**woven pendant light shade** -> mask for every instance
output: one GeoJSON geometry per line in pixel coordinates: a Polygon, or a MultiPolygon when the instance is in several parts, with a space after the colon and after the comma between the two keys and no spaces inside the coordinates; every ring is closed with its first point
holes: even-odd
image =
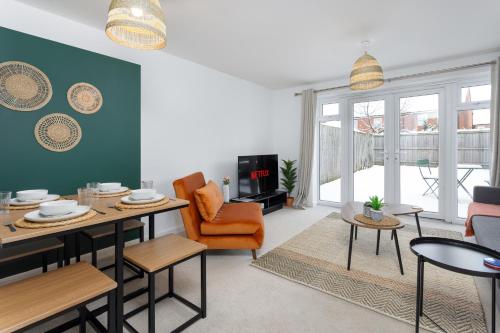
{"type": "Polygon", "coordinates": [[[382,68],[376,59],[370,55],[366,53],[358,59],[354,64],[350,77],[350,88],[353,90],[367,90],[376,88],[383,85],[384,81],[383,72],[382,68]]]}
{"type": "Polygon", "coordinates": [[[160,4],[159,0],[112,0],[109,8],[107,25],[106,26],[106,33],[109,38],[119,44],[127,47],[146,50],[156,50],[166,47],[166,32],[165,17],[160,4]]]}

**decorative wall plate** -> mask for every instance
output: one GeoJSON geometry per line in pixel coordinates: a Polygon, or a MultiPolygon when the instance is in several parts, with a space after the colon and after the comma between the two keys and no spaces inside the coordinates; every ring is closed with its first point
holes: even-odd
{"type": "Polygon", "coordinates": [[[0,104],[7,108],[17,111],[34,111],[39,109],[46,105],[50,100],[52,96],[52,86],[47,76],[39,69],[27,63],[14,61],[0,63],[0,104]]]}
{"type": "Polygon", "coordinates": [[[81,82],[82,83],[77,83],[70,87],[67,93],[67,98],[69,103],[74,110],[81,113],[86,114],[92,114],[98,112],[102,105],[103,101],[102,95],[98,89],[94,86],[90,84],[81,82]]]}
{"type": "Polygon", "coordinates": [[[64,152],[72,149],[80,142],[82,135],[81,129],[77,121],[68,115],[60,113],[55,113],[42,117],[35,126],[34,132],[36,139],[41,146],[48,150],[56,152],[64,152]]]}

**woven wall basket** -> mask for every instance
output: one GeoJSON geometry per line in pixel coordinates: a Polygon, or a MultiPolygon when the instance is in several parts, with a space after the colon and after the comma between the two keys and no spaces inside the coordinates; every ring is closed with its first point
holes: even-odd
{"type": "Polygon", "coordinates": [[[39,109],[46,105],[50,100],[52,96],[52,86],[47,76],[39,69],[29,64],[23,62],[9,61],[0,63],[0,104],[7,108],[17,111],[34,111],[39,109]]]}
{"type": "Polygon", "coordinates": [[[103,102],[103,98],[101,92],[94,86],[90,84],[81,82],[75,84],[68,89],[67,96],[68,102],[73,109],[78,112],[85,114],[92,114],[98,112],[102,106],[103,102]]]}
{"type": "Polygon", "coordinates": [[[73,149],[80,142],[82,135],[81,129],[77,121],[68,115],[60,113],[52,113],[40,119],[35,126],[34,133],[37,141],[41,146],[50,151],[59,152],[64,152],[73,149]]]}

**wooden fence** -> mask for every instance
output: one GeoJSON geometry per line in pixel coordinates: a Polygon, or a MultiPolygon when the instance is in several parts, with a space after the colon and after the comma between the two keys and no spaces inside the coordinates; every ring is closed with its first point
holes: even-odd
{"type": "MultiPolygon", "coordinates": [[[[340,128],[323,125],[320,125],[320,185],[340,178],[341,174],[341,160],[337,157],[341,155],[341,150],[342,148],[340,144],[341,134],[341,130],[340,128]]],[[[354,132],[354,146],[357,153],[354,162],[354,166],[356,171],[372,167],[374,163],[374,139],[372,135],[360,132],[354,132]]]]}
{"type": "MultiPolygon", "coordinates": [[[[400,138],[400,164],[414,166],[419,159],[428,159],[432,167],[439,164],[439,132],[422,132],[418,133],[401,133],[400,138]]],[[[488,128],[478,130],[458,130],[457,135],[457,164],[478,164],[488,168],[490,160],[490,132],[488,128]]],[[[340,143],[341,129],[320,124],[320,184],[327,183],[339,178],[341,174],[340,158],[342,149],[340,143]]],[[[355,171],[366,169],[376,165],[384,165],[384,136],[379,134],[373,135],[360,132],[354,132],[355,171]]]]}
{"type": "MultiPolygon", "coordinates": [[[[404,165],[416,165],[416,160],[428,159],[432,167],[439,165],[439,132],[421,132],[419,133],[402,133],[400,136],[400,163],[404,165]]],[[[489,148],[490,142],[490,129],[480,129],[478,130],[461,130],[457,131],[457,164],[477,164],[488,168],[490,161],[490,152],[489,148]]],[[[384,156],[384,146],[383,148],[384,139],[383,135],[374,135],[375,164],[382,165],[384,156]]]]}

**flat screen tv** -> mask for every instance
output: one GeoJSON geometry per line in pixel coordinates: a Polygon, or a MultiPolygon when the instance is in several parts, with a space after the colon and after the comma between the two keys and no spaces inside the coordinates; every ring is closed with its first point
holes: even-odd
{"type": "Polygon", "coordinates": [[[239,197],[245,197],[273,192],[274,190],[278,189],[278,179],[279,175],[278,168],[278,155],[256,155],[252,156],[238,156],[238,175],[239,197]]]}

